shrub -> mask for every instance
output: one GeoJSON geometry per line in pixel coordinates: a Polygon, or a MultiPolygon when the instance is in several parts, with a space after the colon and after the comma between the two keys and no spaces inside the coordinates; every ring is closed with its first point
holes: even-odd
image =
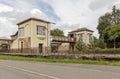
{"type": "Polygon", "coordinates": [[[95,48],[95,53],[104,54],[120,54],[120,48],[113,49],[115,48],[107,49],[103,49],[97,48],[96,50],[95,48]]]}
{"type": "Polygon", "coordinates": [[[79,39],[75,45],[75,47],[78,51],[82,51],[85,47],[85,45],[82,39],[79,39]]]}
{"type": "Polygon", "coordinates": [[[106,44],[103,39],[98,39],[95,44],[96,47],[104,49],[105,47],[106,49],[106,44]]]}

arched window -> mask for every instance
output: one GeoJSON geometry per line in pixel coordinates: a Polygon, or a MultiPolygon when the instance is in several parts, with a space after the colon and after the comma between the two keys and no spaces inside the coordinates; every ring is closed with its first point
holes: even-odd
{"type": "Polygon", "coordinates": [[[8,49],[8,44],[3,44],[1,46],[0,45],[1,49],[8,49]]]}

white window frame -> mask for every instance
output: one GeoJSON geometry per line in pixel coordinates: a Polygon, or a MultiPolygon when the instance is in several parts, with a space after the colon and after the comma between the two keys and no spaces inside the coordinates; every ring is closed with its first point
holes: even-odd
{"type": "Polygon", "coordinates": [[[89,41],[92,40],[92,34],[88,34],[89,38],[89,41]]]}
{"type": "Polygon", "coordinates": [[[24,36],[24,28],[22,27],[23,28],[19,28],[18,31],[18,35],[20,36],[24,36]]]}
{"type": "Polygon", "coordinates": [[[79,34],[79,39],[85,40],[84,39],[84,33],[80,33],[82,34],[79,34]]]}
{"type": "Polygon", "coordinates": [[[45,26],[37,25],[37,35],[46,35],[46,30],[45,26]]]}

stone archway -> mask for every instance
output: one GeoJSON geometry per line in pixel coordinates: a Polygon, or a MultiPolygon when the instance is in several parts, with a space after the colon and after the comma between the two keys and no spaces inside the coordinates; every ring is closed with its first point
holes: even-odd
{"type": "Polygon", "coordinates": [[[1,49],[8,49],[9,47],[9,45],[7,44],[2,44],[0,45],[1,49]]]}

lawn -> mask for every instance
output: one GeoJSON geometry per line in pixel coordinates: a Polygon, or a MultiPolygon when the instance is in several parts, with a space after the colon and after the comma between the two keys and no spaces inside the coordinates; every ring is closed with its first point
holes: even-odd
{"type": "Polygon", "coordinates": [[[31,61],[44,62],[51,62],[64,63],[70,63],[83,64],[91,64],[104,65],[118,66],[120,66],[120,61],[108,61],[100,60],[102,61],[94,60],[89,60],[75,59],[63,59],[57,58],[59,59],[55,58],[46,58],[34,57],[30,57],[16,56],[2,55],[0,55],[0,60],[14,60],[27,61],[31,61]]]}

